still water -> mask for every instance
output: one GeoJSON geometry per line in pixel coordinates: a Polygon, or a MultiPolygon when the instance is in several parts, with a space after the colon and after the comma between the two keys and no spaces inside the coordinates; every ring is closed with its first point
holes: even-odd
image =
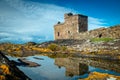
{"type": "MultiPolygon", "coordinates": [[[[89,73],[92,72],[97,71],[95,72],[107,73],[115,75],[120,76],[120,71],[119,67],[120,67],[117,63],[111,63],[109,60],[108,62],[102,61],[104,62],[92,60],[88,60],[81,58],[55,58],[55,59],[47,57],[48,56],[30,56],[25,58],[30,61],[35,62],[41,65],[42,66],[34,67],[18,66],[17,67],[21,70],[29,77],[33,80],[78,80],[80,78],[84,78],[88,77],[89,73]]],[[[17,58],[14,58],[9,56],[9,59],[17,61],[17,58]]]]}

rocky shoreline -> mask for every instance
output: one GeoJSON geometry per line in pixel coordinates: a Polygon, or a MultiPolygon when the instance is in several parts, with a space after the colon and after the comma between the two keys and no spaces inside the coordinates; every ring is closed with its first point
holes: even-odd
{"type": "Polygon", "coordinates": [[[1,52],[0,53],[0,67],[1,65],[0,69],[0,73],[1,79],[0,80],[32,80],[27,76],[22,72],[22,71],[17,68],[15,64],[11,61],[1,52]],[[6,70],[8,71],[5,71],[6,70]]]}
{"type": "Polygon", "coordinates": [[[120,76],[116,76],[105,73],[93,72],[94,73],[90,73],[89,77],[84,79],[78,79],[81,80],[120,80],[120,76]]]}
{"type": "MultiPolygon", "coordinates": [[[[97,58],[105,59],[116,60],[120,60],[120,39],[116,39],[112,41],[106,42],[92,42],[89,40],[75,40],[69,39],[71,40],[60,40],[45,42],[41,44],[38,45],[38,47],[46,47],[50,44],[56,44],[62,46],[66,46],[69,50],[73,50],[71,51],[66,52],[69,54],[71,53],[75,54],[72,56],[79,57],[87,57],[91,58],[89,57],[94,58],[92,57],[97,58]]],[[[62,52],[57,52],[60,53],[64,53],[62,52]]]]}
{"type": "Polygon", "coordinates": [[[45,55],[43,54],[47,55],[51,55],[49,54],[53,55],[55,54],[56,56],[60,54],[63,55],[69,54],[68,55],[68,56],[70,55],[78,57],[84,56],[85,57],[93,57],[107,59],[115,60],[120,59],[120,39],[114,39],[113,41],[105,42],[91,42],[91,40],[75,40],[69,39],[71,40],[59,40],[44,42],[45,43],[30,45],[32,44],[18,45],[17,46],[13,44],[5,44],[5,43],[0,45],[1,47],[1,51],[9,55],[14,56],[24,57],[29,56],[38,55],[40,54],[45,55]],[[8,48],[2,50],[2,48],[5,48],[6,47],[8,48]],[[8,45],[10,48],[7,47],[8,45]],[[15,48],[12,48],[13,47],[15,48]]]}
{"type": "MultiPolygon", "coordinates": [[[[38,55],[44,55],[49,56],[54,58],[59,57],[66,57],[85,58],[96,59],[100,59],[112,61],[120,61],[120,39],[116,39],[112,41],[106,42],[93,42],[89,40],[75,40],[69,39],[71,40],[58,40],[46,42],[40,44],[36,44],[32,45],[31,44],[23,45],[22,46],[23,47],[18,49],[18,47],[22,47],[21,46],[20,44],[17,48],[15,48],[12,53],[16,52],[14,53],[20,52],[20,54],[24,54],[25,51],[25,56],[38,55]],[[51,49],[54,49],[52,50],[51,51],[49,45],[50,46],[52,44],[52,48],[51,49]],[[53,45],[54,43],[54,47],[53,45]],[[29,53],[30,51],[30,55],[29,53]]],[[[21,65],[21,64],[25,66],[33,67],[40,66],[40,65],[33,62],[28,61],[23,58],[20,58],[19,61],[20,63],[14,61],[10,61],[13,63],[11,64],[21,65]]],[[[35,57],[34,58],[39,60],[43,60],[44,59],[40,59],[35,57]]],[[[19,57],[24,57],[24,55],[23,55],[19,57]]],[[[6,51],[8,50],[3,50],[3,52],[6,51]]],[[[21,80],[25,80],[27,79],[23,79],[21,80]]],[[[83,79],[81,80],[85,80],[87,79],[83,79]]],[[[20,73],[23,74],[25,73],[20,73]]],[[[28,76],[27,78],[29,79],[28,76]]],[[[100,73],[99,75],[101,75],[100,73]]]]}

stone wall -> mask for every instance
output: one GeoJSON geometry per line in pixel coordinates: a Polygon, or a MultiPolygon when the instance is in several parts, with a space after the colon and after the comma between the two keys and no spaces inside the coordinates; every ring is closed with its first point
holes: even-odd
{"type": "Polygon", "coordinates": [[[109,38],[119,39],[120,37],[120,26],[118,26],[120,25],[108,28],[101,28],[89,31],[84,32],[77,34],[76,39],[85,39],[98,38],[103,38],[108,37],[106,38],[110,37],[109,38]]]}
{"type": "Polygon", "coordinates": [[[55,39],[76,39],[78,33],[79,34],[81,32],[87,31],[87,25],[88,21],[87,20],[87,16],[81,15],[80,14],[74,15],[71,13],[66,14],[64,16],[65,22],[63,23],[57,22],[59,23],[54,26],[54,31],[55,39]]]}

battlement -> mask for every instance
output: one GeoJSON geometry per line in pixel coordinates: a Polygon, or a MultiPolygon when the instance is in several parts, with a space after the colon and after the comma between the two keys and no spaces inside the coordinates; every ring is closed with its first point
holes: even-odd
{"type": "Polygon", "coordinates": [[[64,18],[67,18],[74,15],[71,13],[66,13],[65,15],[64,13],[64,18]]]}
{"type": "Polygon", "coordinates": [[[73,15],[73,13],[68,13],[64,14],[64,19],[70,17],[76,16],[81,17],[88,17],[88,16],[80,14],[77,14],[73,15]]]}

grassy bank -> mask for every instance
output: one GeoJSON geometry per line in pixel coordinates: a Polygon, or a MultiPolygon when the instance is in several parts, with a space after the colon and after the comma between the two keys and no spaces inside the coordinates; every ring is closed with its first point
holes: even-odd
{"type": "Polygon", "coordinates": [[[93,38],[92,37],[91,42],[109,42],[115,40],[112,38],[93,38]]]}

